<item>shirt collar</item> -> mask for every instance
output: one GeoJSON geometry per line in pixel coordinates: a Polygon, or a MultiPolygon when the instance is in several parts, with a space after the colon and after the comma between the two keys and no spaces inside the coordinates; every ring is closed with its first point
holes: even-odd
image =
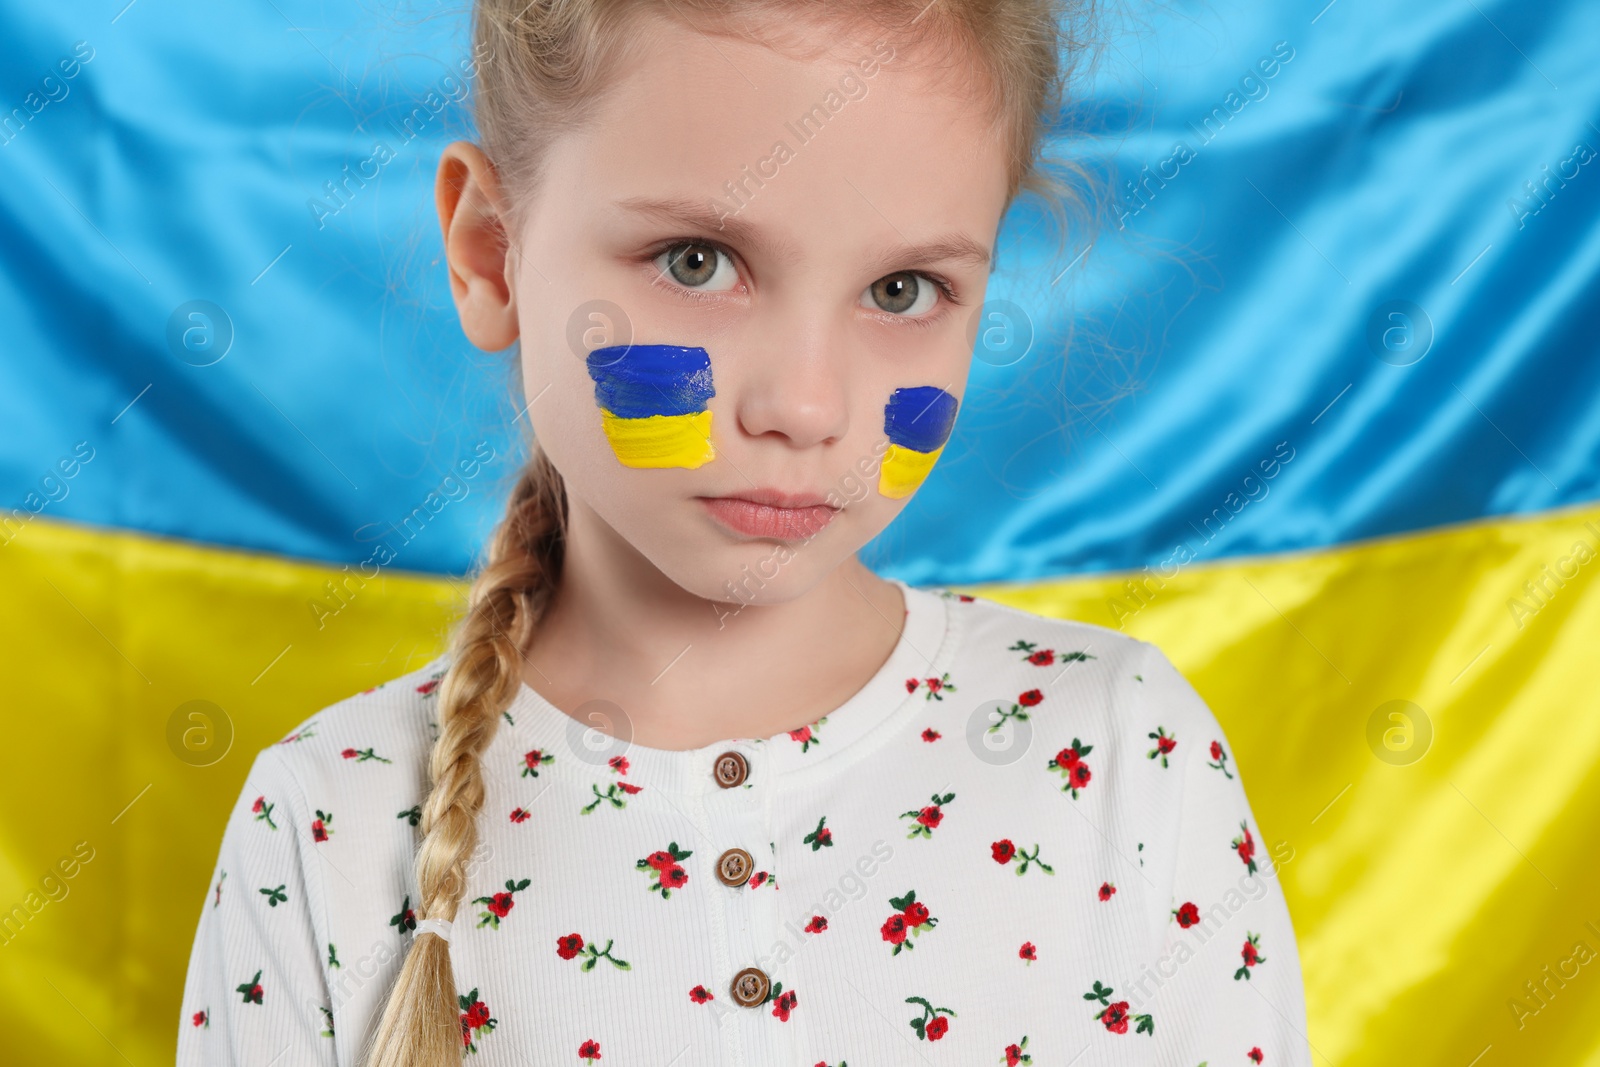
{"type": "Polygon", "coordinates": [[[567,778],[593,793],[600,806],[614,805],[643,790],[692,795],[723,792],[712,771],[722,754],[736,751],[748,769],[743,783],[728,790],[754,789],[765,783],[835,773],[850,765],[892,733],[927,700],[929,679],[942,679],[954,655],[960,619],[949,594],[915,588],[898,579],[888,579],[901,587],[907,607],[903,629],[888,658],[857,692],[840,705],[809,724],[765,738],[741,737],[724,739],[695,749],[671,750],[646,747],[617,736],[620,708],[600,700],[565,713],[523,681],[517,690],[486,759],[517,761],[523,778],[545,777],[545,786],[567,778]]]}

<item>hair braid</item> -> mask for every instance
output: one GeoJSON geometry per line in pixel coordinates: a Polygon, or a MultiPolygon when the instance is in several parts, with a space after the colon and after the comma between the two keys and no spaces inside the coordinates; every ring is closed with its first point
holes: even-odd
{"type": "MultiPolygon", "coordinates": [[[[533,456],[521,471],[504,516],[489,544],[486,560],[469,593],[467,612],[452,636],[450,663],[438,689],[439,731],[429,762],[431,789],[422,807],[421,838],[416,864],[422,917],[453,921],[466,890],[467,868],[478,842],[476,819],[486,797],[480,757],[493,739],[499,718],[520,687],[522,651],[538,619],[546,609],[560,573],[566,524],[565,493],[559,474],[535,442],[533,456]]],[[[458,1063],[463,1040],[448,943],[428,931],[414,939],[377,1029],[367,1067],[441,1067],[458,1063]]]]}

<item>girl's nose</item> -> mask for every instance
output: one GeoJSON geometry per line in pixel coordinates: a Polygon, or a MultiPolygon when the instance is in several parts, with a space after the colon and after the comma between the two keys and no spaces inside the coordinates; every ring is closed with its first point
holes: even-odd
{"type": "Polygon", "coordinates": [[[743,342],[734,381],[735,418],[741,432],[757,438],[773,434],[795,449],[827,444],[841,439],[849,428],[849,353],[844,331],[812,314],[803,321],[795,317],[773,322],[760,336],[743,342]]]}

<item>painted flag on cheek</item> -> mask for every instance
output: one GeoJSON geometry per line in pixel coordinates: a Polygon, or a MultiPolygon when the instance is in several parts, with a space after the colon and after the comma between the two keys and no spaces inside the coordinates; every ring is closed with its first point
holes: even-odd
{"type": "Polygon", "coordinates": [[[589,352],[586,368],[595,383],[595,399],[602,412],[603,430],[621,464],[634,468],[698,467],[715,458],[707,400],[715,394],[708,352],[702,348],[660,344],[644,345],[607,346],[589,352]]]}
{"type": "Polygon", "coordinates": [[[880,494],[893,498],[904,498],[915,492],[932,468],[951,433],[959,404],[956,397],[933,385],[895,389],[885,407],[884,431],[890,442],[881,467],[878,487],[880,494]]]}

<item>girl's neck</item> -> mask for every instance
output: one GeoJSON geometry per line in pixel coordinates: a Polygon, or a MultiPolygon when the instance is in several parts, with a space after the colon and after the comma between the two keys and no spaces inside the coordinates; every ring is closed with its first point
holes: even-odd
{"type": "MultiPolygon", "coordinates": [[[[607,535],[575,536],[571,527],[558,593],[525,650],[523,680],[553,705],[570,714],[589,700],[604,699],[623,709],[631,742],[651,748],[683,751],[733,737],[770,737],[815,721],[857,692],[890,657],[904,625],[905,599],[894,583],[879,578],[852,556],[808,590],[784,602],[745,606],[709,600],[689,593],[620,542],[606,551],[607,535]]],[[[582,525],[596,517],[571,515],[582,525]]]]}

